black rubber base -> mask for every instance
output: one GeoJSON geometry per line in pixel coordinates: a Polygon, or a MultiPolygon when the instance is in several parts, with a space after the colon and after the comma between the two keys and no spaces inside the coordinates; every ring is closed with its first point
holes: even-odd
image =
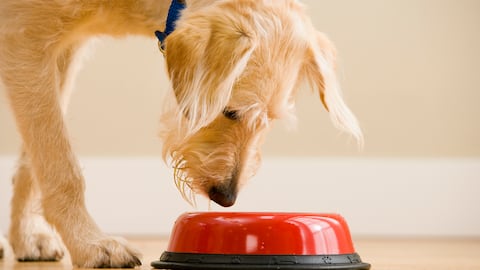
{"type": "Polygon", "coordinates": [[[158,261],[151,262],[151,266],[157,269],[207,270],[222,270],[237,269],[260,270],[272,269],[293,270],[300,270],[304,269],[313,270],[335,269],[348,270],[366,270],[370,269],[370,264],[362,262],[357,253],[336,255],[235,255],[213,254],[180,253],[172,252],[164,252],[158,261]]]}

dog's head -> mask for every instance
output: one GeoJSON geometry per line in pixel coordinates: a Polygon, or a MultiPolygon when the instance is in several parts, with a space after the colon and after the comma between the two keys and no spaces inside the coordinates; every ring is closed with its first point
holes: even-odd
{"type": "Polygon", "coordinates": [[[294,97],[297,90],[306,82],[320,94],[321,101],[330,114],[334,124],[361,140],[362,135],[355,118],[343,102],[335,73],[335,50],[332,44],[325,36],[314,29],[302,6],[293,0],[228,0],[218,1],[203,7],[193,5],[184,11],[176,29],[166,40],[166,63],[176,100],[174,108],[163,116],[164,156],[172,161],[175,171],[175,181],[185,198],[192,199],[188,194],[201,193],[223,206],[231,206],[235,201],[237,193],[242,184],[256,173],[260,160],[260,146],[272,120],[283,118],[294,118],[294,97]]]}

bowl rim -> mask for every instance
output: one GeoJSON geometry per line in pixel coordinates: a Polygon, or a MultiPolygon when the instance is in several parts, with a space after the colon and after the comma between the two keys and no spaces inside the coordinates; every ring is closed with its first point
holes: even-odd
{"type": "Polygon", "coordinates": [[[335,270],[347,269],[352,270],[366,270],[370,269],[371,265],[362,261],[360,257],[357,253],[347,254],[325,255],[265,255],[221,254],[203,254],[185,253],[169,252],[165,251],[158,260],[151,262],[152,267],[160,269],[206,270],[210,269],[215,270],[243,269],[254,270],[279,269],[286,270],[335,270]]]}

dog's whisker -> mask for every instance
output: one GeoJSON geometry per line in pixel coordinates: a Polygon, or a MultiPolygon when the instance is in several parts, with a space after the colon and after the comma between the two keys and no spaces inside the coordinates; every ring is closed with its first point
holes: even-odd
{"type": "Polygon", "coordinates": [[[180,159],[173,163],[174,171],[174,181],[177,188],[180,192],[183,198],[191,205],[195,207],[196,207],[196,200],[195,193],[193,187],[193,180],[187,176],[186,172],[185,171],[186,166],[185,165],[185,161],[181,159],[180,159]]]}

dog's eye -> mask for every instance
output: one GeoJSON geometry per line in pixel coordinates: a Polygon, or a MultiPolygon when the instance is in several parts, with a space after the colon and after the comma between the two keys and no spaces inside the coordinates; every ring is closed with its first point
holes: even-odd
{"type": "Polygon", "coordinates": [[[225,117],[231,120],[238,120],[239,118],[238,112],[233,110],[225,109],[224,108],[223,114],[225,117]]]}

